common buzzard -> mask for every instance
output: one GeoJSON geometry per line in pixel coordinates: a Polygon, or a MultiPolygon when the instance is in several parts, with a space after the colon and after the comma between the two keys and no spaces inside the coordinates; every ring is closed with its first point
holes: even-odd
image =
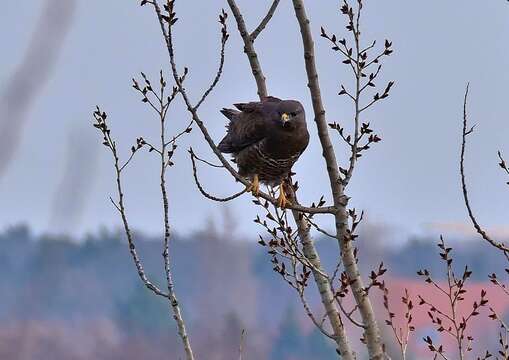
{"type": "Polygon", "coordinates": [[[233,154],[234,160],[237,164],[240,175],[249,179],[253,183],[247,189],[257,196],[260,182],[271,186],[280,185],[280,193],[278,199],[278,205],[283,208],[288,201],[285,196],[284,185],[284,180],[289,174],[293,165],[306,148],[309,141],[309,134],[307,130],[304,109],[300,102],[293,100],[283,100],[273,97],[266,97],[260,102],[254,102],[233,104],[238,110],[224,108],[221,113],[231,120],[227,127],[227,133],[218,146],[220,152],[233,154]]]}

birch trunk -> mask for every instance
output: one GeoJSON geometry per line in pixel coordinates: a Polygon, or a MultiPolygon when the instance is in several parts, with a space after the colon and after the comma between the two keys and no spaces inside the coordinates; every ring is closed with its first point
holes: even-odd
{"type": "Polygon", "coordinates": [[[321,94],[315,60],[313,39],[303,0],[292,0],[296,17],[298,21],[301,33],[304,50],[304,56],[309,88],[313,106],[318,133],[322,147],[330,182],[334,204],[339,211],[335,214],[336,236],[340,244],[341,254],[346,273],[351,283],[351,288],[360,313],[365,330],[365,337],[370,359],[379,360],[384,359],[384,353],[381,341],[380,333],[371,302],[364,290],[364,285],[355,258],[352,243],[347,233],[348,226],[347,199],[341,182],[335,153],[329,136],[321,94]]]}

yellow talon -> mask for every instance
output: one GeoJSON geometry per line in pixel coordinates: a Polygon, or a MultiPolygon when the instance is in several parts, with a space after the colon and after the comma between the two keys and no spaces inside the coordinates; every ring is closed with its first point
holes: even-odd
{"type": "Polygon", "coordinates": [[[255,174],[252,181],[251,185],[248,186],[246,190],[247,192],[251,192],[254,196],[258,197],[259,193],[259,189],[260,185],[258,176],[259,175],[255,174]]]}
{"type": "Polygon", "coordinates": [[[283,180],[280,185],[279,190],[280,191],[278,199],[278,206],[281,208],[285,208],[287,204],[291,204],[291,202],[287,199],[284,188],[284,180],[283,180]]]}

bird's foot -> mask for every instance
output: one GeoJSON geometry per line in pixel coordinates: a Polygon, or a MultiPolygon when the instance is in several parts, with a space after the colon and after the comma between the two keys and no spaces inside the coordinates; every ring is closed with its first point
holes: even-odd
{"type": "Polygon", "coordinates": [[[258,197],[259,193],[259,189],[260,185],[258,176],[259,175],[255,174],[251,183],[246,189],[246,192],[251,192],[254,196],[258,197]]]}
{"type": "Polygon", "coordinates": [[[277,203],[280,208],[286,208],[287,205],[291,205],[291,202],[287,199],[284,188],[284,181],[282,181],[279,188],[279,194],[278,201],[277,203]]]}

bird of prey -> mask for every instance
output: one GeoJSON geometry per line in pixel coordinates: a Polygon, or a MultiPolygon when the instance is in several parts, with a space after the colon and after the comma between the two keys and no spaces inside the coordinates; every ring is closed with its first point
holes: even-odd
{"type": "Polygon", "coordinates": [[[278,206],[284,208],[289,201],[285,198],[284,181],[290,173],[292,167],[309,143],[309,135],[306,124],[304,109],[300,102],[293,100],[284,100],[274,97],[265,97],[259,102],[239,103],[234,105],[238,110],[224,108],[220,112],[230,120],[227,126],[227,133],[218,146],[219,150],[224,153],[231,153],[238,167],[240,175],[250,180],[252,184],[246,189],[257,196],[260,182],[271,186],[280,185],[279,189],[278,206]]]}

